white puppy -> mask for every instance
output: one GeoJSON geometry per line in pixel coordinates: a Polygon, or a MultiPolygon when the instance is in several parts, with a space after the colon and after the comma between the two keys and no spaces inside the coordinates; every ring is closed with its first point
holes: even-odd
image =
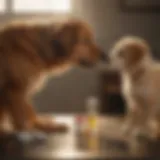
{"type": "Polygon", "coordinates": [[[146,134],[151,137],[155,137],[159,136],[160,110],[160,63],[156,62],[151,56],[151,52],[148,44],[143,40],[137,37],[124,37],[117,42],[113,47],[110,53],[110,57],[112,62],[119,68],[122,76],[122,90],[125,100],[126,100],[127,110],[125,129],[125,131],[133,131],[130,133],[139,134],[146,134]]]}

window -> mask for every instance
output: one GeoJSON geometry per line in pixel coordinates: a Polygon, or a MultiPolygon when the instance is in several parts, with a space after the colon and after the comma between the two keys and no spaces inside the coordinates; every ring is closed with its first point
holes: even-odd
{"type": "Polygon", "coordinates": [[[4,12],[5,10],[5,0],[0,0],[0,12],[4,12]]]}
{"type": "Polygon", "coordinates": [[[71,0],[13,0],[13,12],[20,13],[27,13],[40,12],[45,13],[43,12],[48,12],[63,13],[67,13],[71,11],[71,0]]]}

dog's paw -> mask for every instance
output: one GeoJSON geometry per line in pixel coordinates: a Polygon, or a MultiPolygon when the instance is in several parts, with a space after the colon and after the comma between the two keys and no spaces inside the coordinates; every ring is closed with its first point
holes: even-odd
{"type": "Polygon", "coordinates": [[[134,129],[132,133],[132,136],[136,138],[139,138],[144,136],[145,135],[144,132],[143,132],[139,129],[134,129]]]}
{"type": "Polygon", "coordinates": [[[160,131],[153,131],[149,133],[150,138],[154,140],[159,140],[160,138],[160,131]]]}
{"type": "Polygon", "coordinates": [[[151,137],[150,133],[147,131],[143,129],[142,129],[137,128],[133,130],[132,135],[133,138],[140,141],[145,140],[150,140],[154,138],[152,137],[151,137]]]}
{"type": "Polygon", "coordinates": [[[150,131],[149,133],[151,138],[154,139],[160,139],[160,130],[159,123],[156,122],[158,121],[152,121],[154,120],[150,121],[149,125],[150,131]]]}
{"type": "Polygon", "coordinates": [[[69,128],[68,127],[66,124],[60,124],[53,122],[53,120],[49,118],[40,118],[42,119],[37,119],[35,123],[35,128],[42,131],[47,133],[60,132],[64,132],[68,131],[69,128]]]}

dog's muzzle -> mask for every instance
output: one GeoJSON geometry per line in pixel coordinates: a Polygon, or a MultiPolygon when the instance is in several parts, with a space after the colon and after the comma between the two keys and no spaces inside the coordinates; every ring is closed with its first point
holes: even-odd
{"type": "Polygon", "coordinates": [[[101,50],[100,56],[100,60],[104,62],[108,62],[109,59],[106,53],[102,51],[101,50]]]}
{"type": "Polygon", "coordinates": [[[100,56],[98,61],[97,59],[97,62],[93,62],[85,59],[82,59],[79,61],[80,65],[84,66],[85,67],[93,67],[99,60],[104,62],[108,62],[108,56],[104,53],[106,52],[100,52],[100,56]]]}
{"type": "Polygon", "coordinates": [[[87,60],[82,60],[84,59],[80,60],[80,65],[84,66],[85,67],[91,67],[95,64],[87,60]]]}

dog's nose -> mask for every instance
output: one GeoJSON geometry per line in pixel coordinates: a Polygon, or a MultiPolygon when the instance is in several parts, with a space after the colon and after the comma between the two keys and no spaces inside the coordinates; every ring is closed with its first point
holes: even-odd
{"type": "Polygon", "coordinates": [[[101,51],[100,58],[102,61],[107,62],[108,62],[108,58],[109,59],[107,55],[104,51],[101,51]]]}
{"type": "Polygon", "coordinates": [[[95,64],[87,60],[83,59],[82,58],[79,62],[81,63],[79,64],[85,67],[91,67],[95,64]]]}

